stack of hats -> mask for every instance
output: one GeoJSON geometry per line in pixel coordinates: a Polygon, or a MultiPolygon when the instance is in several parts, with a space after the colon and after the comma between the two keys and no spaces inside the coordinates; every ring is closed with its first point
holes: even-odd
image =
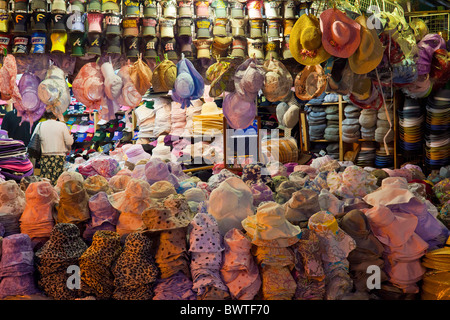
{"type": "Polygon", "coordinates": [[[424,300],[448,300],[450,297],[447,289],[450,285],[450,278],[449,257],[450,251],[448,246],[449,242],[448,240],[446,247],[428,252],[424,257],[422,261],[422,265],[427,268],[427,272],[424,274],[423,279],[421,299],[424,300]]]}
{"type": "Polygon", "coordinates": [[[375,138],[375,131],[377,127],[377,110],[373,109],[363,109],[360,114],[359,121],[359,123],[361,127],[361,138],[367,140],[374,140],[375,138]]]}
{"type": "Polygon", "coordinates": [[[53,186],[48,181],[45,181],[31,183],[25,192],[26,206],[20,219],[20,225],[21,233],[27,234],[31,239],[38,238],[48,238],[54,225],[54,205],[59,202],[59,197],[53,186]]]}
{"type": "Polygon", "coordinates": [[[425,118],[418,100],[410,99],[405,99],[404,106],[397,109],[399,121],[399,145],[405,155],[409,155],[416,156],[422,153],[423,145],[423,128],[422,123],[424,122],[425,118]]]}
{"type": "Polygon", "coordinates": [[[325,273],[323,268],[323,264],[320,252],[319,240],[316,234],[312,231],[308,229],[302,230],[300,241],[292,247],[296,258],[294,277],[297,283],[297,287],[294,298],[296,300],[323,300],[325,296],[325,273]]]}
{"type": "Polygon", "coordinates": [[[251,253],[251,241],[239,230],[234,228],[225,233],[224,240],[225,249],[223,257],[223,263],[221,269],[221,274],[230,292],[231,298],[237,300],[253,300],[260,288],[261,284],[261,279],[258,268],[251,253]]]}
{"type": "Polygon", "coordinates": [[[30,238],[27,234],[15,234],[2,239],[0,251],[2,251],[0,266],[0,299],[10,296],[29,295],[34,294],[39,292],[35,285],[34,274],[34,255],[30,238]]]}
{"type": "Polygon", "coordinates": [[[164,98],[154,98],[154,103],[155,117],[153,131],[154,136],[157,137],[165,133],[169,133],[171,129],[171,100],[164,98]]]}
{"type": "Polygon", "coordinates": [[[385,147],[381,143],[376,151],[375,161],[374,166],[377,168],[384,168],[393,167],[394,165],[394,148],[392,144],[388,144],[388,150],[389,154],[387,154],[385,147]]]}
{"type": "Polygon", "coordinates": [[[373,167],[376,155],[376,146],[374,142],[362,142],[361,144],[361,148],[356,158],[356,165],[363,167],[373,167]]]}
{"type": "Polygon", "coordinates": [[[15,140],[7,138],[3,138],[5,139],[0,139],[0,169],[3,175],[7,180],[11,179],[12,180],[19,181],[25,176],[29,176],[33,174],[34,170],[33,165],[26,155],[26,148],[23,142],[19,140],[15,140]]]}
{"type": "Polygon", "coordinates": [[[155,255],[155,261],[161,273],[161,279],[169,278],[179,272],[183,272],[186,276],[190,277],[189,264],[188,265],[189,257],[187,252],[186,235],[186,229],[193,217],[185,196],[176,194],[172,194],[146,209],[142,214],[142,219],[148,231],[157,232],[159,236],[159,240],[155,255]]]}
{"type": "Polygon", "coordinates": [[[327,125],[325,130],[324,139],[329,141],[333,141],[335,142],[339,141],[339,110],[338,106],[332,105],[325,107],[326,118],[327,120],[327,125]]]}
{"type": "MultiPolygon", "coordinates": [[[[326,148],[327,155],[328,155],[334,159],[337,160],[339,160],[340,153],[339,152],[340,148],[339,147],[339,143],[329,143],[326,148]]],[[[325,138],[327,138],[326,136],[325,138]]]]}
{"type": "Polygon", "coordinates": [[[311,216],[308,222],[308,228],[316,234],[319,239],[319,245],[321,250],[322,260],[324,264],[324,269],[326,277],[326,289],[325,300],[341,300],[348,297],[353,288],[353,284],[349,274],[349,262],[347,258],[350,252],[356,248],[356,244],[355,240],[339,227],[338,223],[333,214],[325,211],[320,211],[311,216]]]}
{"type": "Polygon", "coordinates": [[[327,127],[327,120],[326,116],[327,116],[326,112],[323,107],[317,106],[307,106],[307,118],[309,126],[309,136],[311,140],[319,140],[324,139],[324,134],[327,127]]]}
{"type": "Polygon", "coordinates": [[[193,117],[201,114],[203,104],[202,100],[198,99],[196,100],[191,101],[192,105],[188,108],[186,108],[186,124],[183,132],[181,136],[185,137],[189,137],[192,136],[193,132],[193,117]]]}
{"type": "Polygon", "coordinates": [[[81,290],[86,294],[95,296],[98,299],[110,299],[114,290],[114,280],[112,272],[112,266],[120,254],[122,250],[120,243],[120,235],[112,231],[107,231],[101,230],[94,233],[92,244],[81,256],[79,260],[81,283],[81,290]]]}
{"type": "Polygon", "coordinates": [[[190,266],[193,282],[193,290],[197,295],[197,299],[202,300],[224,300],[230,298],[228,288],[221,277],[220,270],[222,263],[222,255],[224,248],[216,219],[208,213],[198,212],[190,223],[189,239],[190,243],[189,251],[191,255],[191,261],[190,266]]]}
{"type": "MultiPolygon", "coordinates": [[[[370,228],[367,218],[361,210],[350,210],[339,222],[339,226],[356,241],[356,248],[348,254],[348,260],[350,264],[349,271],[356,291],[363,292],[370,291],[367,287],[367,281],[370,274],[367,273],[367,267],[372,265],[377,266],[382,270],[384,266],[384,260],[381,258],[385,248],[373,234],[370,228]]],[[[387,280],[385,272],[381,271],[380,277],[380,282],[387,280]]]]}
{"type": "Polygon", "coordinates": [[[217,106],[215,102],[207,102],[203,104],[202,109],[200,115],[193,116],[193,133],[197,135],[208,134],[221,133],[223,130],[223,113],[222,109],[217,106]]]}
{"type": "Polygon", "coordinates": [[[252,251],[259,266],[262,279],[262,299],[267,300],[291,300],[294,296],[297,285],[291,273],[295,265],[295,255],[290,247],[299,241],[300,227],[292,225],[284,216],[284,208],[280,205],[274,202],[266,202],[258,207],[256,214],[248,217],[242,221],[242,225],[246,232],[251,239],[252,244],[256,246],[252,251]]]}
{"type": "Polygon", "coordinates": [[[0,199],[2,200],[0,204],[0,222],[3,226],[4,230],[4,237],[21,232],[20,229],[19,220],[26,206],[26,201],[24,192],[20,189],[18,184],[10,179],[9,181],[1,182],[0,185],[0,199]]]}
{"type": "Polygon", "coordinates": [[[357,142],[361,135],[359,120],[360,114],[362,109],[352,104],[347,104],[344,109],[345,118],[342,122],[342,140],[347,143],[353,143],[357,142]]]}
{"type": "Polygon", "coordinates": [[[47,295],[57,300],[72,300],[79,297],[79,291],[70,289],[67,285],[70,274],[66,272],[70,266],[78,265],[80,256],[86,251],[87,247],[80,236],[80,232],[76,225],[69,223],[57,223],[50,234],[50,238],[35,254],[38,273],[38,285],[47,295]]]}
{"type": "Polygon", "coordinates": [[[119,213],[111,204],[108,199],[108,194],[102,191],[89,198],[89,206],[90,218],[83,233],[83,238],[89,242],[92,240],[93,236],[96,232],[101,230],[116,231],[116,225],[118,221],[119,217],[119,213]]]}
{"type": "Polygon", "coordinates": [[[181,104],[177,102],[173,101],[171,105],[171,127],[170,134],[176,136],[181,136],[183,132],[186,125],[186,109],[188,108],[181,108],[181,104]]]}
{"type": "Polygon", "coordinates": [[[156,280],[158,278],[159,272],[151,253],[152,241],[144,234],[137,232],[127,235],[124,247],[113,268],[114,284],[114,288],[113,299],[118,300],[150,300],[153,296],[153,287],[156,280]]]}
{"type": "Polygon", "coordinates": [[[381,143],[385,143],[383,142],[389,143],[393,141],[395,135],[393,125],[394,121],[393,112],[393,104],[385,104],[386,108],[379,108],[377,115],[377,127],[375,131],[375,141],[381,143]],[[392,128],[390,124],[390,123],[392,123],[392,128]]]}
{"type": "Polygon", "coordinates": [[[141,106],[137,107],[134,111],[136,118],[136,123],[139,128],[139,132],[138,137],[141,138],[149,138],[154,136],[153,132],[155,117],[155,112],[153,108],[153,101],[147,101],[141,106]]]}
{"type": "Polygon", "coordinates": [[[449,141],[450,137],[450,90],[440,90],[435,95],[428,98],[427,106],[426,127],[425,134],[426,148],[425,146],[426,155],[425,160],[426,164],[432,168],[438,168],[449,164],[450,156],[450,145],[449,141]]]}

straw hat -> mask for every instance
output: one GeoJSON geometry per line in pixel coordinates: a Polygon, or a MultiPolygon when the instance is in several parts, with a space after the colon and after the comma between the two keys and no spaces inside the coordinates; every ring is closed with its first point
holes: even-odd
{"type": "Polygon", "coordinates": [[[360,45],[361,39],[361,25],[357,22],[346,16],[346,14],[334,8],[325,10],[320,16],[320,28],[322,32],[322,42],[323,46],[328,53],[336,57],[347,58],[353,55],[360,45]]]}
{"type": "Polygon", "coordinates": [[[322,33],[320,29],[320,22],[315,16],[303,14],[296,22],[291,32],[289,40],[289,48],[293,57],[300,63],[306,65],[318,65],[332,56],[327,52],[322,44],[322,33]]]}
{"type": "Polygon", "coordinates": [[[300,100],[308,101],[321,95],[325,90],[327,83],[327,78],[322,67],[318,64],[313,66],[306,66],[301,72],[297,74],[294,85],[295,87],[295,94],[300,100]]]}
{"type": "Polygon", "coordinates": [[[352,71],[356,74],[364,74],[368,73],[376,68],[380,63],[383,57],[384,49],[375,29],[369,29],[366,23],[366,19],[364,16],[360,16],[354,20],[361,25],[361,42],[358,48],[354,54],[349,57],[349,65],[352,71]]]}

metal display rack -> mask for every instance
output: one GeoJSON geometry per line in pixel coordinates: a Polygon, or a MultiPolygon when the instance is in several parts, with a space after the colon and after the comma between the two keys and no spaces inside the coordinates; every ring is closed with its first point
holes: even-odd
{"type": "Polygon", "coordinates": [[[405,13],[408,22],[412,21],[415,17],[423,20],[426,24],[430,33],[435,33],[440,34],[447,42],[450,38],[450,9],[445,11],[438,11],[440,12],[432,11],[424,11],[405,13]]]}

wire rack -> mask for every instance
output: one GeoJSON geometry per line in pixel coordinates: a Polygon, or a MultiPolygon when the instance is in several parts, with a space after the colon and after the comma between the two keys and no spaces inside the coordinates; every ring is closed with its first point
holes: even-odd
{"type": "Polygon", "coordinates": [[[408,22],[415,18],[419,18],[423,20],[426,24],[430,33],[435,33],[439,34],[446,40],[450,39],[450,12],[445,13],[441,13],[419,12],[414,12],[407,15],[409,19],[408,22]]]}
{"type": "Polygon", "coordinates": [[[395,3],[388,0],[318,0],[313,3],[311,7],[313,8],[313,13],[317,16],[325,10],[334,6],[338,7],[343,4],[348,3],[353,6],[357,7],[361,12],[370,13],[376,13],[378,8],[380,12],[393,12],[397,7],[397,9],[401,17],[404,15],[404,11],[402,7],[395,3]]]}

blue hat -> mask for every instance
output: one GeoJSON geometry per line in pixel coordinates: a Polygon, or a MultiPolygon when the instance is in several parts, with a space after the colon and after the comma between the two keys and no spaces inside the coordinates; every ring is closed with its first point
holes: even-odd
{"type": "Polygon", "coordinates": [[[78,133],[77,136],[76,142],[82,142],[86,139],[87,135],[87,133],[78,133]]]}
{"type": "Polygon", "coordinates": [[[177,77],[174,84],[174,88],[172,91],[172,100],[181,104],[181,108],[189,107],[191,103],[190,101],[198,99],[203,96],[204,90],[204,81],[202,77],[195,68],[190,60],[184,58],[178,62],[177,67],[177,77]]]}
{"type": "Polygon", "coordinates": [[[116,141],[121,139],[123,136],[123,132],[119,131],[116,131],[114,134],[114,135],[112,139],[112,141],[116,141]]]}

